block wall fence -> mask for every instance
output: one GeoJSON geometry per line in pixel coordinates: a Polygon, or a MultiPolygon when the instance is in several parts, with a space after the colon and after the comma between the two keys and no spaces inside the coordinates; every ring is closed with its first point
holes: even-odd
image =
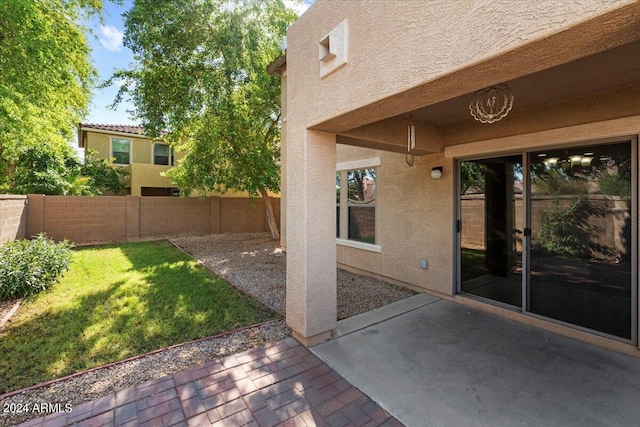
{"type": "MultiPolygon", "coordinates": [[[[594,213],[587,215],[585,227],[593,232],[592,241],[596,244],[606,248],[630,248],[629,243],[624,236],[630,235],[631,225],[631,218],[629,214],[631,207],[631,199],[627,197],[621,197],[601,195],[590,195],[584,199],[590,204],[594,213]]],[[[462,221],[461,244],[462,248],[477,249],[483,249],[485,245],[485,200],[484,195],[470,195],[461,197],[461,217],[462,221]]],[[[544,212],[562,211],[568,209],[577,199],[573,196],[546,196],[534,195],[531,200],[531,226],[535,236],[544,226],[542,218],[544,212]]],[[[523,203],[521,195],[516,195],[513,201],[515,229],[523,230],[522,216],[523,203]]],[[[517,251],[522,251],[522,234],[518,234],[515,242],[517,251]]],[[[622,251],[621,256],[631,256],[626,251],[622,251]]]]}
{"type": "MultiPolygon", "coordinates": [[[[162,238],[186,235],[200,235],[226,233],[259,232],[268,231],[263,199],[212,197],[202,200],[195,198],[184,199],[167,197],[107,196],[94,197],[29,195],[25,196],[0,196],[0,231],[3,241],[32,236],[43,232],[56,241],[67,239],[77,244],[116,242],[152,238],[162,238]]],[[[277,222],[280,226],[280,198],[271,198],[272,205],[277,222]]]]}
{"type": "Polygon", "coordinates": [[[27,227],[26,229],[27,217],[27,196],[19,195],[0,195],[0,244],[9,241],[20,239],[26,237],[27,227]]]}

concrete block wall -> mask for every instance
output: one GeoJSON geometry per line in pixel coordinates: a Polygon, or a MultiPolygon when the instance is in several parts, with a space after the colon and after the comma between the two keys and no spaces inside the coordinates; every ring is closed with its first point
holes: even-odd
{"type": "MultiPolygon", "coordinates": [[[[93,197],[45,196],[42,206],[43,212],[42,230],[51,238],[55,240],[67,239],[76,243],[95,242],[121,241],[127,239],[127,198],[116,196],[93,197]]],[[[29,215],[36,214],[35,209],[29,208],[29,215]]]]}
{"type": "MultiPolygon", "coordinates": [[[[247,198],[230,198],[210,197],[204,200],[194,198],[184,199],[166,197],[112,196],[91,197],[28,195],[29,208],[23,220],[27,237],[43,232],[55,240],[67,239],[77,244],[115,242],[154,237],[170,237],[184,235],[197,235],[268,231],[265,210],[262,200],[251,201],[247,198]]],[[[280,209],[279,198],[272,198],[272,204],[278,225],[280,209]]]]}
{"type": "Polygon", "coordinates": [[[248,199],[238,198],[224,198],[220,200],[220,233],[254,232],[265,231],[269,229],[266,221],[266,215],[263,201],[256,199],[251,203],[248,199]]]}
{"type": "MultiPolygon", "coordinates": [[[[375,207],[355,206],[349,206],[349,238],[357,236],[361,239],[375,239],[375,207]]],[[[371,243],[375,243],[375,241],[371,241],[371,243]]]]}
{"type": "MultiPolygon", "coordinates": [[[[588,226],[593,232],[593,243],[610,248],[617,248],[622,256],[629,256],[629,242],[623,238],[630,233],[630,199],[612,196],[596,195],[590,195],[587,200],[599,214],[593,214],[588,216],[588,226]]],[[[485,245],[485,202],[484,195],[471,195],[461,197],[461,209],[462,223],[461,244],[462,248],[477,249],[483,249],[485,245]]],[[[531,203],[531,225],[534,235],[543,227],[542,220],[543,213],[552,209],[566,210],[576,201],[575,196],[560,196],[533,196],[531,203]]],[[[521,196],[517,195],[514,201],[515,207],[515,227],[523,231],[522,217],[523,202],[521,196]]],[[[516,240],[517,250],[522,250],[521,235],[517,235],[520,238],[516,240]]]]}
{"type": "Polygon", "coordinates": [[[27,229],[26,225],[27,209],[27,197],[19,195],[0,195],[0,244],[9,241],[20,239],[26,237],[26,233],[27,229]]]}
{"type": "Polygon", "coordinates": [[[211,198],[200,200],[196,198],[186,199],[167,197],[139,197],[140,217],[140,237],[148,237],[187,234],[211,234],[210,218],[211,198]]]}

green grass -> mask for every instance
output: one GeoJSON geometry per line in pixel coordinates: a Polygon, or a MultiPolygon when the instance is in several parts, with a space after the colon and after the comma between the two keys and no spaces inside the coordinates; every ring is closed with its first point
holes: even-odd
{"type": "Polygon", "coordinates": [[[484,264],[485,260],[485,251],[465,248],[461,248],[461,264],[462,282],[477,277],[482,276],[488,273],[488,271],[484,264]]]}
{"type": "Polygon", "coordinates": [[[75,250],[70,269],[59,282],[43,293],[26,299],[18,312],[0,333],[0,394],[157,349],[276,318],[277,314],[215,276],[167,241],[120,244],[75,250]]]}

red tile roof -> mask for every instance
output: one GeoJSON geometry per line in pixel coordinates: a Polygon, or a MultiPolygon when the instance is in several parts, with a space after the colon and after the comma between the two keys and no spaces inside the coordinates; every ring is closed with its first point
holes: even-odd
{"type": "Polygon", "coordinates": [[[103,124],[80,123],[80,128],[87,129],[93,129],[125,133],[137,135],[146,135],[142,126],[130,125],[103,124]]]}

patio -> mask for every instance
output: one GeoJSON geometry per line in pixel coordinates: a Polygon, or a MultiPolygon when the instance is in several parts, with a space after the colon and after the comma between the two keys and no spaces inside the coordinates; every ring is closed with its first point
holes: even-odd
{"type": "Polygon", "coordinates": [[[102,398],[73,407],[70,413],[60,413],[29,421],[23,425],[210,425],[332,425],[483,426],[609,426],[634,425],[640,416],[640,386],[634,380],[640,376],[640,359],[609,351],[425,294],[419,295],[339,322],[331,340],[308,350],[292,338],[231,356],[111,394],[102,398]]]}
{"type": "Polygon", "coordinates": [[[369,313],[340,322],[333,339],[311,349],[315,354],[400,421],[409,426],[510,426],[517,425],[540,426],[610,426],[635,425],[640,417],[640,386],[637,381],[640,376],[640,359],[606,350],[526,325],[495,316],[452,302],[422,294],[369,313]]]}

